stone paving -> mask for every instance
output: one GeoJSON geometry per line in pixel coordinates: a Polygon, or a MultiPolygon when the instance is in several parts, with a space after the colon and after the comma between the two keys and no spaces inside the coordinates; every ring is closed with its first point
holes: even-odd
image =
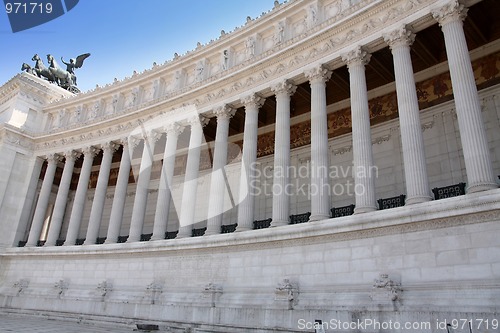
{"type": "Polygon", "coordinates": [[[102,327],[81,323],[48,319],[36,317],[26,317],[0,314],[0,333],[14,332],[19,333],[119,333],[134,332],[132,328],[126,328],[122,327],[118,328],[102,327]]]}

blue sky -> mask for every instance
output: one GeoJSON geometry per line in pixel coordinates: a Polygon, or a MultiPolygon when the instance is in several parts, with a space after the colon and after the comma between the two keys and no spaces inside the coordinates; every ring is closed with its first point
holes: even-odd
{"type": "Polygon", "coordinates": [[[255,18],[273,7],[274,0],[85,0],[81,0],[76,7],[62,16],[37,27],[12,34],[7,15],[2,7],[0,15],[0,86],[19,73],[23,61],[33,66],[32,56],[37,52],[46,64],[46,54],[53,54],[60,64],[60,56],[64,57],[66,61],[83,53],[91,53],[91,57],[86,60],[83,67],[76,70],[79,88],[84,91],[94,88],[97,83],[102,86],[113,81],[114,77],[121,79],[132,74],[134,70],[141,71],[151,67],[154,61],[160,64],[173,57],[174,52],[182,54],[195,48],[198,41],[205,43],[219,36],[222,29],[228,32],[243,24],[248,16],[255,18]]]}

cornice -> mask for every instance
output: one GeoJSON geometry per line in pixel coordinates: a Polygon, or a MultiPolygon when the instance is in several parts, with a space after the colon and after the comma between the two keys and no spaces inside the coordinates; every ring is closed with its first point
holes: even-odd
{"type": "MultiPolygon", "coordinates": [[[[335,66],[334,61],[340,62],[340,55],[347,46],[351,47],[362,41],[366,44],[383,42],[382,31],[388,27],[406,21],[409,16],[420,19],[426,16],[430,26],[432,19],[430,15],[431,8],[437,4],[431,0],[365,0],[349,8],[341,15],[328,19],[306,32],[290,39],[272,49],[227,70],[159,98],[147,101],[143,104],[123,109],[119,112],[78,123],[38,135],[37,142],[61,140],[69,136],[90,138],[86,132],[100,132],[109,135],[122,134],[139,122],[143,122],[147,120],[189,104],[195,104],[199,110],[206,111],[215,106],[222,104],[241,104],[240,99],[251,93],[260,92],[264,98],[271,93],[270,86],[277,81],[286,78],[296,81],[306,80],[303,71],[312,65],[329,63],[329,69],[335,66]]],[[[143,82],[151,83],[151,79],[158,78],[167,70],[159,69],[156,71],[152,70],[143,76],[139,74],[127,83],[121,82],[110,88],[98,88],[95,94],[83,94],[73,98],[53,103],[44,110],[55,115],[62,108],[70,109],[83,104],[91,105],[97,101],[110,97],[124,87],[131,89],[143,82]]],[[[286,15],[289,9],[297,11],[306,3],[296,0],[271,15],[286,15]]],[[[235,34],[250,34],[245,28],[235,34]]],[[[257,26],[265,24],[266,20],[248,26],[257,26]]],[[[209,47],[215,49],[220,44],[215,43],[209,47]]],[[[43,144],[48,147],[57,145],[43,144]]],[[[183,63],[171,64],[176,66],[183,63]]]]}
{"type": "Polygon", "coordinates": [[[21,151],[25,153],[32,153],[35,148],[35,142],[32,136],[28,134],[24,131],[18,128],[8,124],[2,124],[0,127],[0,143],[9,145],[18,151],[21,151]]]}
{"type": "Polygon", "coordinates": [[[44,106],[64,96],[74,95],[44,80],[38,78],[33,75],[29,74],[23,72],[15,76],[0,88],[0,106],[19,94],[30,99],[39,105],[44,106]]]}
{"type": "MultiPolygon", "coordinates": [[[[232,32],[220,37],[215,41],[188,52],[184,55],[165,62],[163,65],[155,65],[141,73],[134,72],[132,76],[126,78],[122,81],[116,81],[103,87],[99,87],[86,93],[63,100],[57,101],[47,108],[47,112],[58,107],[66,107],[77,99],[79,103],[87,103],[95,98],[99,98],[128,90],[141,85],[149,83],[154,79],[158,79],[168,74],[172,74],[180,68],[192,67],[199,59],[219,53],[223,50],[223,46],[240,45],[243,41],[244,37],[267,30],[271,29],[277,20],[287,17],[291,11],[300,12],[308,5],[307,1],[294,0],[280,5],[265,13],[259,18],[236,29],[232,32]]],[[[364,0],[346,9],[338,15],[322,22],[308,31],[273,48],[226,70],[213,75],[202,81],[184,87],[178,91],[167,95],[161,100],[168,100],[203,86],[209,85],[215,81],[223,81],[241,71],[249,68],[253,69],[255,65],[266,61],[270,56],[274,57],[284,49],[319,30],[329,26],[337,21],[341,22],[364,7],[371,3],[381,2],[381,0],[364,0]]]]}

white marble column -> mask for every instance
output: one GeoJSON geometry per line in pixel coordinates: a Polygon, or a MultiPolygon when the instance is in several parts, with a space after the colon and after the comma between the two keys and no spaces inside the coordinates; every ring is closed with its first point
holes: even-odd
{"type": "Polygon", "coordinates": [[[58,162],[59,162],[60,158],[57,154],[48,154],[47,157],[47,167],[37,203],[35,211],[26,246],[36,246],[39,240],[40,236],[42,230],[47,209],[50,197],[55,174],[58,162]]]}
{"type": "Polygon", "coordinates": [[[93,201],[84,245],[88,245],[95,244],[97,239],[101,222],[109,179],[113,154],[117,150],[117,145],[112,142],[107,142],[101,146],[103,153],[103,158],[99,169],[99,173],[93,201]]]}
{"type": "Polygon", "coordinates": [[[255,94],[253,94],[242,99],[242,102],[245,106],[245,118],[243,144],[239,193],[239,198],[237,226],[236,232],[243,231],[254,229],[253,228],[255,201],[255,190],[253,181],[255,180],[255,164],[257,157],[258,121],[259,108],[263,105],[265,99],[255,94]]]}
{"type": "Polygon", "coordinates": [[[203,128],[209,121],[209,119],[202,115],[198,115],[189,120],[189,124],[191,128],[188,157],[187,160],[183,191],[179,224],[179,231],[176,238],[180,238],[191,237],[192,229],[195,219],[196,203],[198,180],[200,157],[201,147],[203,136],[203,128]]]}
{"type": "Polygon", "coordinates": [[[211,175],[211,179],[209,203],[206,235],[220,234],[222,224],[224,209],[224,200],[225,194],[228,189],[226,189],[226,183],[225,167],[227,163],[229,124],[231,118],[237,110],[227,105],[221,107],[216,108],[214,112],[217,118],[217,123],[212,172],[211,175]]]}
{"type": "Polygon", "coordinates": [[[140,241],[141,235],[142,233],[148,198],[152,167],[154,155],[154,148],[157,141],[161,135],[154,130],[150,130],[143,138],[144,146],[141,161],[139,175],[137,183],[133,209],[132,214],[129,235],[127,243],[140,241]]]}
{"type": "Polygon", "coordinates": [[[460,133],[467,176],[467,192],[475,192],[497,188],[493,172],[489,148],[481,112],[481,107],[469,54],[463,27],[463,21],[466,17],[467,9],[455,0],[431,13],[441,26],[444,36],[447,55],[460,133]]]}
{"type": "Polygon", "coordinates": [[[75,245],[79,233],[86,197],[94,157],[96,156],[99,150],[92,146],[83,149],[84,161],[80,173],[80,175],[74,200],[66,237],[64,245],[68,246],[75,245]]]}
{"type": "Polygon", "coordinates": [[[374,167],[371,138],[370,121],[367,90],[365,72],[365,65],[369,62],[371,55],[360,47],[358,47],[342,56],[344,62],[347,64],[350,76],[350,92],[352,127],[353,153],[354,161],[355,199],[355,213],[362,213],[377,210],[375,194],[375,178],[376,174],[373,174],[374,167]]]}
{"type": "Polygon", "coordinates": [[[166,136],[166,144],[164,152],[162,169],[161,171],[157,202],[155,214],[153,233],[151,240],[161,240],[165,239],[167,229],[170,206],[172,198],[170,188],[171,187],[175,169],[175,162],[178,138],[185,128],[176,123],[171,123],[165,127],[166,136]]]}
{"type": "Polygon", "coordinates": [[[70,187],[73,174],[74,166],[76,160],[80,155],[80,153],[73,151],[64,152],[65,162],[63,172],[57,194],[52,217],[45,246],[55,246],[60,234],[67,202],[70,187]]]}
{"type": "Polygon", "coordinates": [[[311,212],[310,221],[316,221],[326,219],[330,217],[330,195],[329,172],[328,129],[326,106],[326,82],[330,77],[332,73],[321,65],[305,72],[306,76],[309,80],[311,88],[311,181],[311,212]]]}
{"type": "Polygon", "coordinates": [[[425,202],[431,200],[431,192],[429,187],[423,138],[420,119],[418,100],[410,52],[410,47],[415,39],[415,35],[404,27],[402,27],[384,36],[384,39],[389,45],[393,55],[395,78],[402,146],[403,158],[406,186],[406,204],[411,204],[425,202]]]}
{"type": "Polygon", "coordinates": [[[283,81],[271,87],[276,96],[276,111],[275,134],[274,165],[273,185],[272,216],[271,227],[275,227],[285,225],[289,223],[290,190],[289,177],[290,155],[290,103],[291,95],[295,92],[296,87],[287,81],[283,81]]]}
{"type": "Polygon", "coordinates": [[[135,140],[129,145],[128,138],[122,138],[119,143],[122,145],[123,149],[114,195],[110,216],[107,235],[105,244],[116,243],[118,240],[122,223],[123,215],[127,193],[127,189],[129,181],[131,164],[131,153],[136,144],[135,140]]]}

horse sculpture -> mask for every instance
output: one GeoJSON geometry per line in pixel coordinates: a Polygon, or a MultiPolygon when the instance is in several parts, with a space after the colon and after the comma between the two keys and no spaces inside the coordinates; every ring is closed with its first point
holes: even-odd
{"type": "Polygon", "coordinates": [[[23,63],[21,69],[21,71],[25,71],[27,73],[31,74],[36,75],[36,74],[33,68],[28,64],[27,63],[23,63]]]}
{"type": "Polygon", "coordinates": [[[60,58],[67,67],[66,71],[60,67],[54,57],[50,54],[46,55],[49,65],[48,69],[40,58],[37,53],[32,57],[32,61],[35,61],[35,68],[31,67],[29,64],[25,63],[22,64],[21,70],[36,76],[47,79],[51,83],[55,83],[60,87],[74,93],[79,93],[80,91],[76,86],[76,76],[74,73],[74,69],[81,68],[85,59],[89,57],[91,53],[85,53],[71,59],[69,63],[64,62],[63,57],[60,58]]]}
{"type": "Polygon", "coordinates": [[[76,79],[75,75],[59,67],[59,66],[54,57],[50,54],[49,55],[48,53],[47,58],[49,65],[49,70],[52,75],[59,80],[59,84],[62,86],[66,86],[69,87],[74,86],[76,83],[76,79]]]}
{"type": "Polygon", "coordinates": [[[48,68],[46,68],[43,62],[40,57],[36,54],[32,57],[32,61],[36,61],[35,68],[33,68],[32,73],[39,77],[40,78],[45,77],[49,82],[54,83],[52,82],[58,83],[57,80],[48,68]]]}

